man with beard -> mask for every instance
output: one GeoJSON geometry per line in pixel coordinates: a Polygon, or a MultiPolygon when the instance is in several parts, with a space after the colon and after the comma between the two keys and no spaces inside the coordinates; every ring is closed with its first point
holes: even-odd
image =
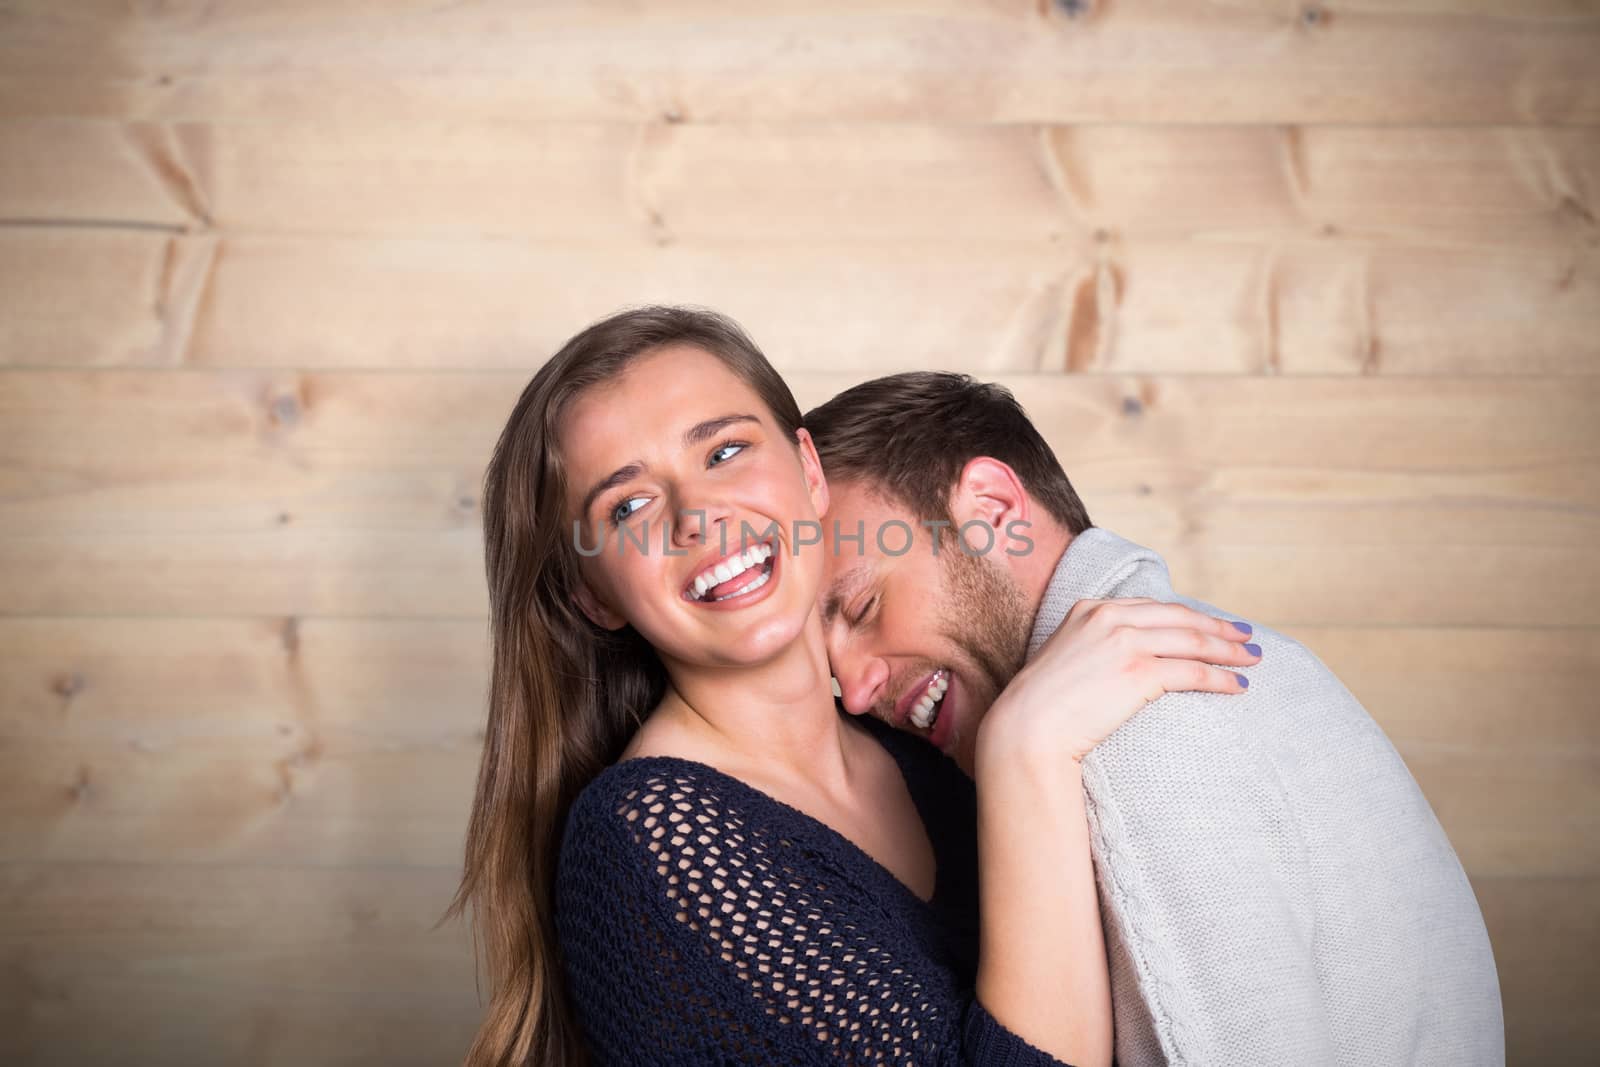
{"type": "MultiPolygon", "coordinates": [[[[1160,1064],[1503,1064],[1501,996],[1486,930],[1468,879],[1427,801],[1381,729],[1321,661],[1290,638],[1256,625],[1259,664],[1238,669],[1248,690],[1238,695],[1186,692],[1162,695],[1081,760],[1111,973],[1117,1062],[1126,1067],[1160,1064]]],[[[1060,625],[1117,626],[1115,598],[1148,598],[1232,616],[1175,593],[1161,557],[1093,524],[1056,458],[1008,391],[961,375],[921,372],[879,378],[848,390],[805,416],[831,487],[820,603],[828,651],[845,709],[927,737],[971,775],[979,726],[993,699],[1060,625]]]]}

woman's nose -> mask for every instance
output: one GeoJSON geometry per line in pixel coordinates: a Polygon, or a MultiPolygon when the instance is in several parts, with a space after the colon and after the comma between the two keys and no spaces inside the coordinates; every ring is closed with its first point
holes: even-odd
{"type": "Polygon", "coordinates": [[[703,500],[687,501],[682,501],[672,517],[672,542],[675,547],[681,548],[725,541],[732,547],[736,542],[736,531],[728,529],[730,517],[729,509],[719,502],[703,500]]]}

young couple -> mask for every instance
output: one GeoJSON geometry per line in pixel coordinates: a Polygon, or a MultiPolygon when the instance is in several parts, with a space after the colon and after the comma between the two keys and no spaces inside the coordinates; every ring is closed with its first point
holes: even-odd
{"type": "Polygon", "coordinates": [[[1201,1063],[1503,1063],[1499,994],[1483,923],[1464,873],[1424,798],[1380,730],[1314,656],[1290,640],[1175,595],[1158,556],[1092,525],[1055,458],[1007,392],[951,374],[910,374],[864,383],[803,417],[784,382],[734,322],[702,310],[656,307],[624,312],[578,333],[537,373],[514,407],[488,467],[483,500],[494,663],[487,734],[456,910],[471,903],[494,988],[469,1064],[1110,1064],[1201,1063]]]}

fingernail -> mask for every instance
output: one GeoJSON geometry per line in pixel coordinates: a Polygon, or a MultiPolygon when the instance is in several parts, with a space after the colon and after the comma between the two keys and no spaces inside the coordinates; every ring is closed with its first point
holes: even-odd
{"type": "Polygon", "coordinates": [[[1249,681],[1247,677],[1241,674],[1236,674],[1241,688],[1248,688],[1249,684],[1249,681]]]}
{"type": "Polygon", "coordinates": [[[1253,627],[1246,622],[1234,620],[1233,625],[1246,635],[1253,635],[1253,627]]]}
{"type": "Polygon", "coordinates": [[[1262,651],[1259,645],[1251,643],[1246,643],[1243,647],[1251,656],[1260,656],[1262,651]]]}

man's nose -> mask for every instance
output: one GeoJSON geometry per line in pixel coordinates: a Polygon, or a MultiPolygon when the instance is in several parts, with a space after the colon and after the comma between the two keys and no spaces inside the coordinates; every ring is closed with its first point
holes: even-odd
{"type": "Polygon", "coordinates": [[[887,664],[879,657],[841,650],[842,654],[833,658],[831,664],[840,689],[842,703],[846,711],[854,715],[871,712],[880,695],[888,675],[887,664]]]}

